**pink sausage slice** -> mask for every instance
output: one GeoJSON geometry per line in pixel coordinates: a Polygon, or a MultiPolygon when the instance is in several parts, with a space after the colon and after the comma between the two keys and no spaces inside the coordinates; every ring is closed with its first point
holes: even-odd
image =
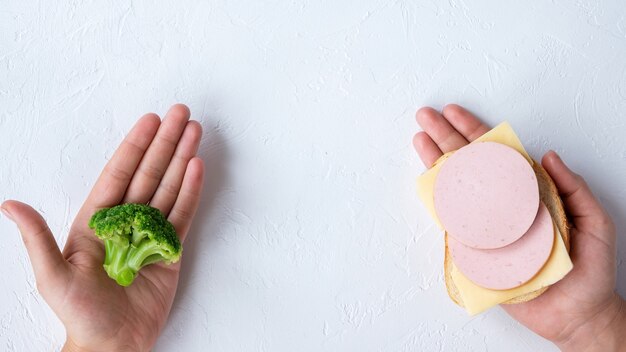
{"type": "Polygon", "coordinates": [[[511,244],[522,236],[530,227],[537,214],[539,203],[538,183],[532,167],[522,155],[514,149],[502,144],[492,142],[471,143],[452,154],[443,164],[435,181],[434,190],[434,202],[435,210],[442,224],[450,236],[470,247],[485,249],[499,248],[511,244]]]}
{"type": "Polygon", "coordinates": [[[555,232],[553,223],[547,207],[541,203],[537,217],[527,233],[518,240],[506,247],[495,249],[477,249],[466,246],[452,237],[448,237],[448,247],[454,262],[461,272],[469,279],[478,285],[489,289],[500,290],[515,288],[527,282],[537,274],[549,258],[554,242],[555,232]]]}

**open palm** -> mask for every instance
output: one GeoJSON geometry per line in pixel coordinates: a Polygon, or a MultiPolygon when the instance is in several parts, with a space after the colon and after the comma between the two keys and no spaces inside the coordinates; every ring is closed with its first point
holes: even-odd
{"type": "Polygon", "coordinates": [[[189,120],[189,109],[183,105],[175,105],[169,111],[163,121],[156,114],[147,114],[140,119],[126,137],[104,169],[73,223],[64,249],[61,253],[44,219],[28,205],[15,201],[8,201],[2,204],[2,211],[18,224],[33,267],[39,291],[67,328],[67,341],[64,349],[68,351],[146,351],[152,347],[165,323],[171,307],[178,283],[180,262],[171,265],[157,264],[143,268],[131,286],[121,288],[103,270],[104,245],[87,226],[92,214],[99,209],[123,203],[143,203],[158,208],[174,226],[180,239],[184,241],[199,202],[203,180],[203,161],[196,156],[202,132],[200,124],[189,120]]]}
{"type": "MultiPolygon", "coordinates": [[[[616,231],[611,219],[580,176],[572,172],[553,151],[545,154],[541,163],[555,182],[573,224],[570,230],[571,244],[571,257],[575,267],[565,278],[549,288],[543,295],[526,303],[502,306],[510,315],[536,333],[554,342],[561,347],[585,350],[610,333],[615,322],[623,318],[622,309],[624,302],[615,292],[615,277],[616,273],[615,252],[616,231]],[[571,345],[581,340],[588,341],[589,345],[571,345]]],[[[441,113],[429,107],[420,109],[415,117],[424,131],[416,134],[413,140],[413,144],[425,165],[429,168],[444,153],[460,148],[487,132],[490,129],[469,112],[458,105],[447,105],[441,113]]]]}

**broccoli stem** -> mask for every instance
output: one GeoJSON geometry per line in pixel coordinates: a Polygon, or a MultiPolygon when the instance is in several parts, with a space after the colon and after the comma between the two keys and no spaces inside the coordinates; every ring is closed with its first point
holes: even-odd
{"type": "Polygon", "coordinates": [[[128,260],[129,266],[138,268],[137,270],[141,269],[144,266],[163,259],[168,254],[159,246],[157,242],[153,241],[146,240],[141,242],[138,246],[131,245],[131,249],[128,256],[128,260]]]}
{"type": "Polygon", "coordinates": [[[122,243],[112,240],[105,240],[105,248],[106,252],[104,266],[107,274],[121,286],[129,286],[137,276],[137,272],[144,266],[162,260],[166,253],[153,241],[143,241],[137,246],[128,242],[122,243]]]}
{"type": "Polygon", "coordinates": [[[132,246],[128,243],[119,243],[122,241],[105,240],[105,261],[103,266],[109,277],[115,280],[120,286],[129,286],[134,280],[137,274],[138,269],[131,268],[128,264],[127,259],[132,246]]]}

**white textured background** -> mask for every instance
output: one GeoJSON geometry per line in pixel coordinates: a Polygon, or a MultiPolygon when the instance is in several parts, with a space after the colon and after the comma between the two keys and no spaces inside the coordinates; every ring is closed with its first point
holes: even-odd
{"type": "MultiPolygon", "coordinates": [[[[0,8],[0,197],[25,200],[44,213],[59,241],[64,242],[70,223],[103,165],[134,121],[147,110],[162,113],[174,102],[186,102],[206,129],[200,154],[207,160],[209,186],[188,242],[179,294],[156,351],[525,351],[552,350],[551,344],[526,330],[497,308],[471,319],[448,299],[442,282],[442,239],[415,195],[414,180],[424,170],[409,144],[416,130],[413,112],[426,103],[440,108],[449,101],[466,105],[492,125],[508,118],[534,157],[553,147],[587,179],[616,218],[620,232],[626,230],[626,119],[626,18],[622,1],[355,1],[110,1],[1,1],[0,8]]],[[[59,348],[65,331],[36,291],[27,256],[14,225],[1,218],[0,351],[41,351],[59,348]]],[[[625,272],[626,241],[620,237],[620,279],[625,272]]],[[[619,291],[626,294],[626,280],[619,280],[619,291]]]]}

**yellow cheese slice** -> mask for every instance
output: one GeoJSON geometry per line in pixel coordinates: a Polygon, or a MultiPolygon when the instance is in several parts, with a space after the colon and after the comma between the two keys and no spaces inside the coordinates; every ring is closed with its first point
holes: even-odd
{"type": "MultiPolygon", "coordinates": [[[[451,277],[458,289],[466,309],[472,316],[493,306],[550,285],[560,280],[571,270],[573,266],[558,229],[555,232],[555,243],[549,259],[539,273],[532,279],[526,283],[516,288],[508,290],[492,290],[481,287],[475,284],[462,274],[453,263],[451,270],[451,277]]],[[[422,202],[437,224],[443,229],[434,208],[433,190],[436,177],[443,163],[453,152],[444,155],[427,171],[418,177],[418,194],[422,202]]],[[[507,145],[517,150],[532,164],[533,162],[510,125],[505,121],[472,142],[495,142],[507,145]]]]}
{"type": "MultiPolygon", "coordinates": [[[[418,195],[426,208],[439,227],[443,229],[435,211],[433,193],[435,179],[443,163],[453,152],[445,154],[436,161],[435,165],[418,177],[417,185],[418,191],[418,195]]],[[[522,145],[519,139],[508,122],[503,122],[471,143],[484,142],[494,142],[507,145],[517,150],[532,164],[532,160],[522,145]]]]}
{"type": "Polygon", "coordinates": [[[470,315],[475,315],[491,307],[527,293],[532,292],[555,283],[562,279],[573,267],[573,266],[561,236],[557,228],[555,232],[555,240],[553,248],[549,258],[545,265],[537,275],[523,285],[509,290],[491,290],[477,285],[462,274],[457,267],[453,263],[450,274],[452,279],[457,287],[465,308],[470,315]]]}

